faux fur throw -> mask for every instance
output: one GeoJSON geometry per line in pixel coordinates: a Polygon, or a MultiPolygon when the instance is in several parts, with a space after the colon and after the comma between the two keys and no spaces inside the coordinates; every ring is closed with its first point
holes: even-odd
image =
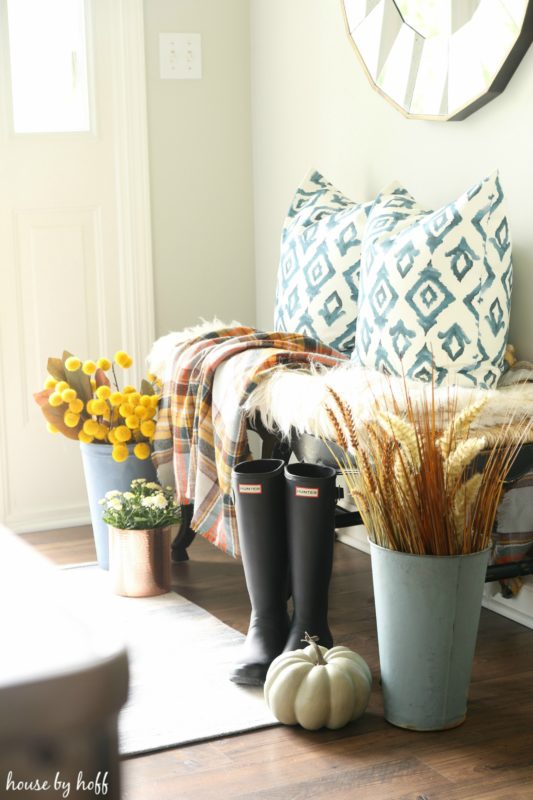
{"type": "MultiPolygon", "coordinates": [[[[332,434],[329,421],[325,412],[325,404],[328,398],[328,386],[332,387],[351,407],[356,420],[368,419],[376,401],[389,402],[393,396],[400,408],[404,407],[405,391],[403,379],[388,377],[381,373],[361,368],[348,361],[340,366],[329,369],[314,368],[307,370],[279,367],[260,383],[250,396],[244,408],[249,416],[259,413],[265,427],[288,437],[293,433],[332,434]]],[[[472,425],[472,432],[485,433],[508,420],[511,411],[533,415],[533,365],[527,362],[517,362],[503,377],[498,388],[494,390],[469,389],[458,387],[439,387],[436,392],[437,405],[447,408],[451,396],[456,402],[458,410],[483,396],[489,398],[481,414],[472,425]]],[[[217,319],[162,337],[154,344],[149,357],[149,370],[163,379],[172,361],[171,354],[176,345],[207,331],[226,326],[217,319]]],[[[407,380],[406,385],[411,400],[415,402],[428,391],[428,384],[418,381],[407,380]]],[[[232,321],[231,326],[240,324],[232,321]]]]}

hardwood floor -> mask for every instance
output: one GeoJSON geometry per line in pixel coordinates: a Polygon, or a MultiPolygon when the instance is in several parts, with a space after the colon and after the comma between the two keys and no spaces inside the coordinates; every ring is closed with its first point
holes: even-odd
{"type": "MultiPolygon", "coordinates": [[[[445,732],[423,734],[400,730],[384,722],[378,680],[379,673],[369,557],[337,542],[330,598],[330,622],[337,642],[356,649],[368,661],[375,679],[369,711],[357,722],[337,732],[323,731],[313,733],[284,726],[124,760],[123,764],[124,796],[127,800],[217,800],[228,797],[248,800],[300,800],[325,797],[377,800],[533,800],[533,631],[483,609],[474,667],[467,720],[461,727],[445,732]]],[[[240,563],[226,557],[203,540],[196,540],[190,549],[191,561],[173,566],[175,590],[234,627],[245,632],[249,607],[240,563]]],[[[95,559],[88,528],[26,535],[27,540],[59,564],[95,559]]]]}

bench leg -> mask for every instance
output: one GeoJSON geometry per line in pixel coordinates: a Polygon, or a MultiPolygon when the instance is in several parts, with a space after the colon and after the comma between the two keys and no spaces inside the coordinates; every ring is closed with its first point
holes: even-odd
{"type": "Polygon", "coordinates": [[[189,560],[187,549],[195,538],[196,532],[191,529],[190,526],[194,510],[194,505],[190,504],[181,506],[181,524],[171,546],[171,551],[172,561],[177,563],[189,560]]]}

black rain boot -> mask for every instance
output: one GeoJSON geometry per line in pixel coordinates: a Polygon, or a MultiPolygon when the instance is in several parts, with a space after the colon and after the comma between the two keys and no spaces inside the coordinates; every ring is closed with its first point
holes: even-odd
{"type": "Polygon", "coordinates": [[[294,612],[285,651],[300,649],[306,645],[302,642],[305,632],[318,637],[320,645],[330,648],[334,642],[327,621],[328,607],[328,593],[333,561],[335,504],[338,495],[336,485],[336,471],[332,467],[301,463],[295,463],[285,467],[287,530],[291,587],[294,606],[294,612]]]}
{"type": "Polygon", "coordinates": [[[252,608],[249,628],[242,654],[242,660],[233,669],[230,678],[235,683],[251,685],[263,685],[270,662],[283,651],[287,636],[289,623],[287,608],[288,569],[285,513],[285,494],[284,461],[276,459],[262,459],[254,461],[243,462],[235,466],[232,473],[232,488],[235,504],[240,546],[247,588],[252,608]]]}

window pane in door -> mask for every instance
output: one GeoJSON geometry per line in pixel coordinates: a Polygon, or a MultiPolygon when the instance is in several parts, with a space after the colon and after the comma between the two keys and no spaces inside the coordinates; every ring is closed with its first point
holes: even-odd
{"type": "Polygon", "coordinates": [[[90,130],[90,126],[85,25],[85,0],[7,0],[14,129],[16,133],[78,132],[90,130]]]}

